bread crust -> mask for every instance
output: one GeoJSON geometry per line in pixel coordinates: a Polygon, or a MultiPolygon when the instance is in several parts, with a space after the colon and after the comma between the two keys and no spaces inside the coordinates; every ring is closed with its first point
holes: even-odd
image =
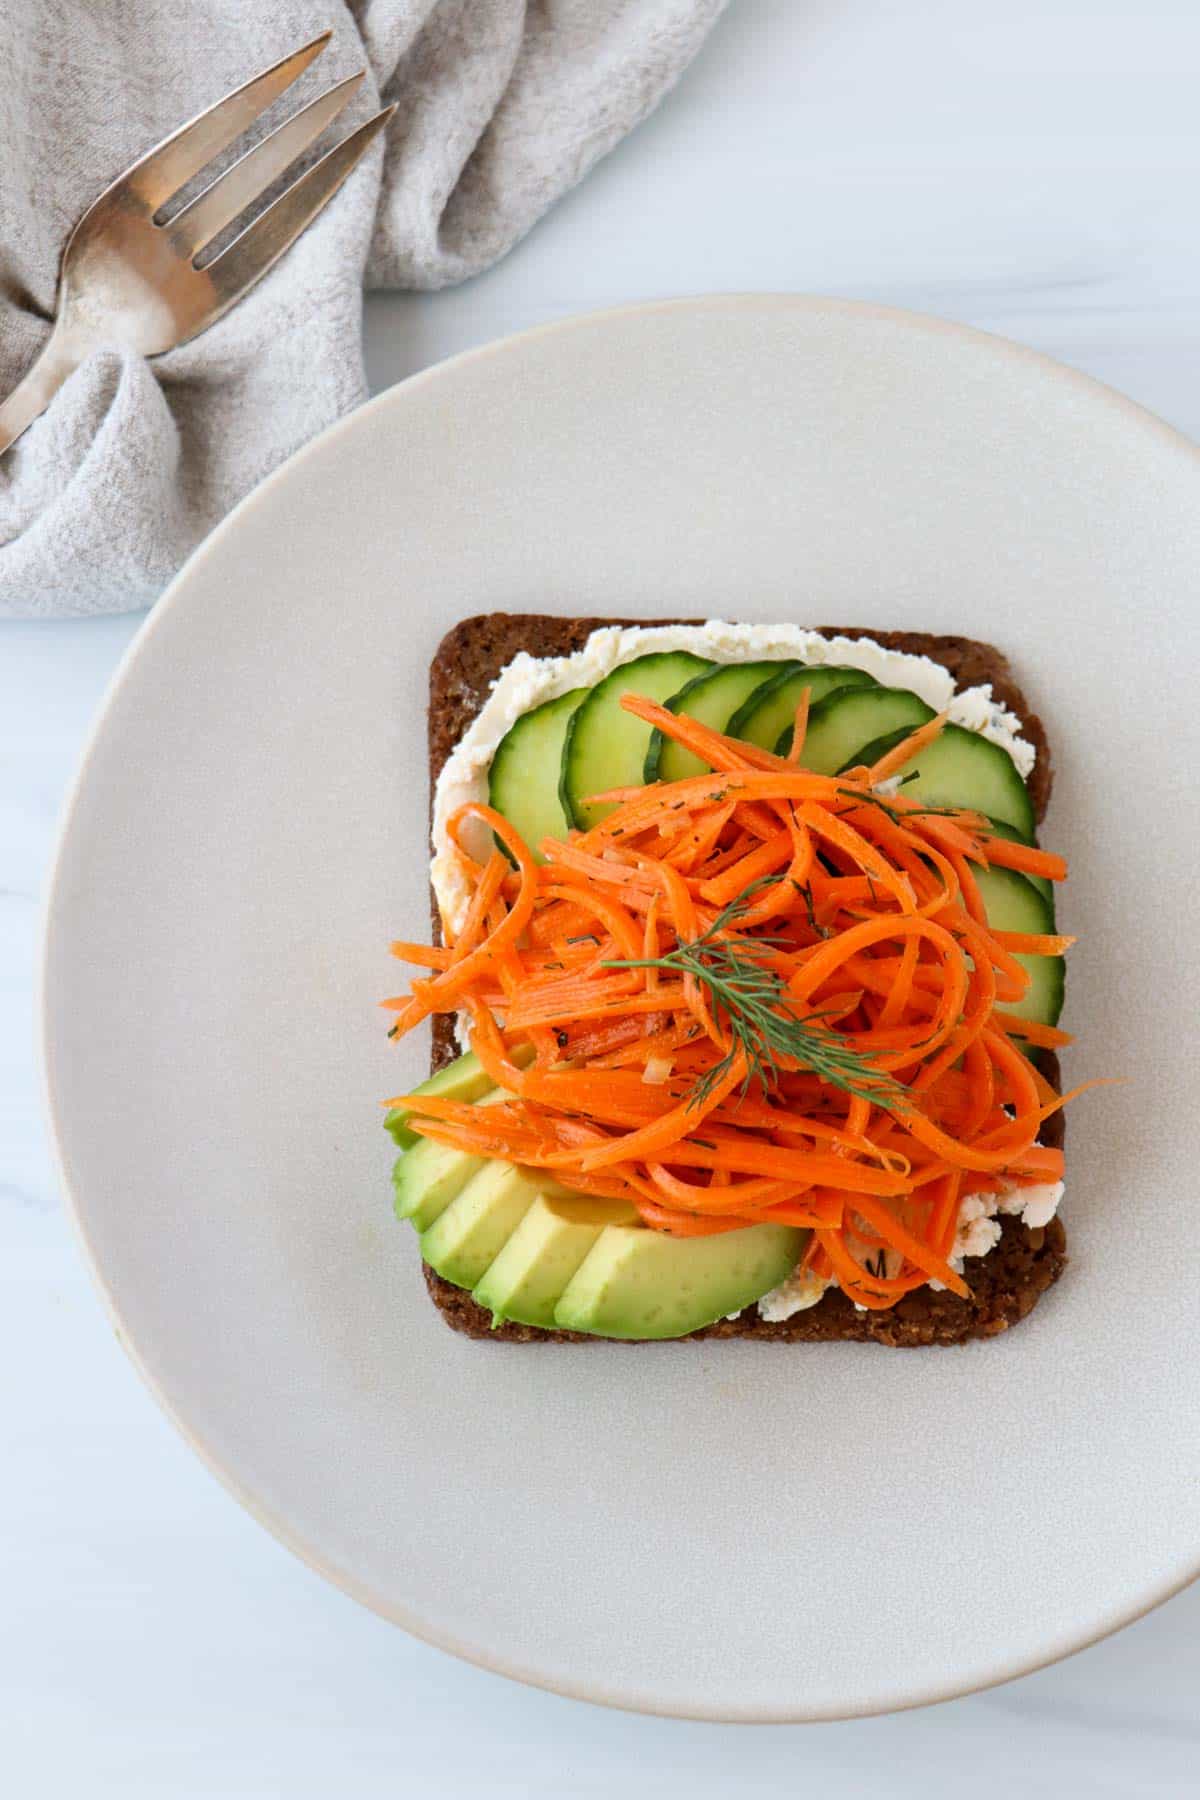
{"type": "MultiPolygon", "coordinates": [[[[871,1342],[897,1348],[956,1344],[997,1335],[1024,1318],[1059,1277],[1067,1263],[1065,1229],[1058,1218],[1035,1230],[1011,1216],[1001,1219],[1001,1240],[986,1257],[968,1260],[969,1300],[922,1286],[885,1311],[859,1312],[839,1289],[830,1289],[818,1304],[781,1322],[764,1321],[754,1306],[676,1341],[746,1338],[783,1343],[844,1341],[871,1342]]],[[[428,732],[431,795],[442,767],[485,701],[492,683],[518,650],[542,657],[567,655],[583,646],[593,629],[645,621],[529,614],[492,613],[468,617],[446,633],[431,663],[428,732]]],[[[872,638],[889,650],[928,657],[946,667],[960,689],[990,681],[995,698],[1022,719],[1024,737],[1034,745],[1038,758],[1028,784],[1037,820],[1044,818],[1053,782],[1051,751],[1043,723],[1029,706],[1004,655],[994,646],[965,637],[820,625],[823,635],[872,638]]],[[[425,1265],[429,1295],[448,1325],[465,1335],[498,1343],[599,1342],[594,1335],[537,1329],[510,1321],[493,1328],[489,1312],[425,1265]]],[[[458,1053],[450,1019],[434,1019],[432,1068],[441,1068],[458,1053]]],[[[1046,1120],[1042,1141],[1060,1147],[1065,1131],[1060,1111],[1046,1120]]],[[[1046,1057],[1045,1073],[1056,1086],[1060,1077],[1056,1057],[1046,1057]]],[[[435,904],[432,909],[435,936],[440,928],[435,904]]]]}

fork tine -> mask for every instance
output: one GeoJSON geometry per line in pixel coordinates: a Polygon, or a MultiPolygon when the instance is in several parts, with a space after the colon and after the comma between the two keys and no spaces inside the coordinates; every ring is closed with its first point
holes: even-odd
{"type": "Polygon", "coordinates": [[[229,307],[276,262],[344,183],[371,143],[397,110],[394,103],[362,124],[310,168],[234,239],[233,243],[201,271],[213,281],[218,300],[217,316],[229,307]]]}
{"type": "Polygon", "coordinates": [[[131,188],[153,212],[159,209],[195,175],[248,128],[287,89],[327,47],[333,33],[328,30],[298,50],[256,76],[201,113],[146,154],[113,186],[131,188]]]}
{"type": "Polygon", "coordinates": [[[187,255],[196,255],[277,179],[313,143],[345,107],[365,77],[362,70],[315,99],[241,157],[170,221],[170,228],[187,255]]]}

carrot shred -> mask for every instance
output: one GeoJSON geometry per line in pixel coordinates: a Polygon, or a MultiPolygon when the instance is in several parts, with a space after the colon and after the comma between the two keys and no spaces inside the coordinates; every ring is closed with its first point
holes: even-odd
{"type": "Polygon", "coordinates": [[[390,954],[409,964],[440,970],[449,966],[451,961],[451,949],[402,941],[393,941],[389,947],[390,954]]]}
{"type": "Polygon", "coordinates": [[[795,711],[792,740],[786,758],[790,764],[799,765],[806,739],[812,689],[806,685],[802,691],[795,711]]]}
{"type": "Polygon", "coordinates": [[[1082,1091],[1058,1094],[1030,1053],[1071,1043],[1069,1033],[1008,1012],[1030,989],[1024,958],[1063,955],[1073,938],[991,929],[974,871],[990,864],[1061,881],[1067,868],[1060,856],[994,835],[989,821],[965,809],[928,809],[903,791],[882,797],[876,786],[936,739],[946,715],[929,720],[873,764],[828,777],[803,768],[810,690],[799,700],[788,759],[736,740],[636,695],[621,705],[709,764],[709,773],[672,783],[609,790],[615,809],[590,830],[542,842],[543,864],[502,816],[481,802],[460,807],[447,823],[470,900],[438,946],[396,941],[392,953],[422,971],[404,994],[384,1002],[399,1037],[431,1014],[466,1011],[479,1061],[508,1098],[486,1108],[421,1093],[398,1096],[419,1136],[548,1171],[571,1191],[628,1200],[647,1227],[687,1238],[778,1222],[810,1231],[802,1265],[870,1310],[885,1309],[930,1279],[963,1296],[970,1290],[950,1262],[962,1197],[1061,1177],[1062,1153],[1037,1142],[1043,1120],[1082,1091]],[[729,1010],[742,1004],[708,978],[705,945],[742,957],[742,985],[763,979],[777,1018],[810,1034],[783,1038],[766,1058],[729,1010]],[[463,851],[458,836],[470,816],[488,825],[502,848],[480,863],[463,851]],[[803,1048],[819,1041],[850,1061],[830,1062],[803,1048]]]}
{"type": "Polygon", "coordinates": [[[1068,866],[1062,857],[1040,849],[1010,840],[981,834],[979,841],[981,849],[988,863],[1043,877],[1052,881],[1065,880],[1068,866]]]}

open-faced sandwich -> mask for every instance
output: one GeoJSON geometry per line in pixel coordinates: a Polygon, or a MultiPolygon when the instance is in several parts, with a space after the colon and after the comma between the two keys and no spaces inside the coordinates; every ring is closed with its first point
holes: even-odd
{"type": "Polygon", "coordinates": [[[1036,845],[1052,779],[1047,739],[994,648],[959,638],[717,623],[643,626],[498,613],[466,620],[443,641],[431,669],[435,943],[395,943],[394,953],[422,971],[389,1007],[394,1037],[433,1019],[434,1076],[388,1104],[387,1125],[402,1152],[395,1168],[396,1213],[416,1227],[432,1299],[455,1329],[500,1340],[721,1336],[920,1345],[994,1335],[1024,1317],[1065,1266],[1059,1017],[1067,939],[1057,934],[1053,885],[1066,875],[1063,859],[1036,845]]]}

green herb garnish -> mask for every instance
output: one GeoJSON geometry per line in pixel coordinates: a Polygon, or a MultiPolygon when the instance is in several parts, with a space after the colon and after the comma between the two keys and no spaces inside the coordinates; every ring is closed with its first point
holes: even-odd
{"type": "Polygon", "coordinates": [[[740,1050],[748,1069],[741,1088],[743,1095],[755,1079],[767,1090],[776,1086],[784,1063],[808,1070],[833,1087],[892,1111],[905,1110],[905,1089],[820,1022],[821,1014],[798,1015],[781,977],[762,960],[761,948],[785,942],[780,936],[735,934],[737,921],[748,908],[755,891],[778,878],[768,875],[753,883],[725,907],[702,935],[657,958],[606,960],[601,966],[614,969],[656,968],[671,973],[692,976],[705,989],[719,1026],[729,1031],[730,1046],[719,1062],[705,1073],[692,1091],[691,1104],[701,1105],[732,1068],[740,1050]]]}
{"type": "MultiPolygon", "coordinates": [[[[851,811],[858,806],[874,806],[885,814],[893,823],[904,825],[915,819],[923,817],[956,817],[967,808],[951,806],[933,806],[909,808],[902,811],[889,805],[887,800],[878,794],[840,787],[835,792],[841,797],[851,801],[851,806],[846,810],[851,811]]],[[[907,781],[917,778],[919,771],[915,771],[900,784],[905,785],[907,781]]]]}
{"type": "Polygon", "coordinates": [[[793,877],[789,877],[791,884],[797,893],[804,899],[810,928],[816,936],[823,939],[828,937],[829,933],[828,929],[819,924],[816,917],[814,900],[811,883],[800,884],[793,877]]]}

